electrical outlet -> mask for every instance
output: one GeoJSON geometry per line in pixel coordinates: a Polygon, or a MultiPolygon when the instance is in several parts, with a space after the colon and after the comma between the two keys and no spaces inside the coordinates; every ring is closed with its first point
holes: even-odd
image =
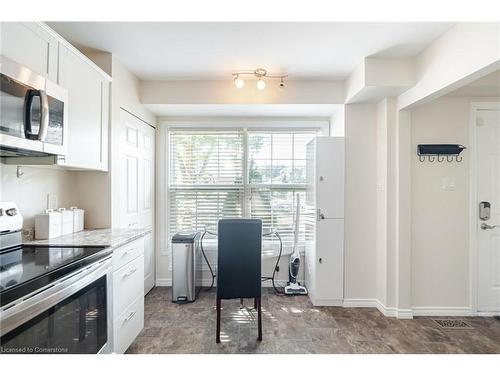
{"type": "Polygon", "coordinates": [[[56,194],[49,194],[51,193],[47,194],[47,209],[57,209],[58,207],[58,198],[56,194]]]}

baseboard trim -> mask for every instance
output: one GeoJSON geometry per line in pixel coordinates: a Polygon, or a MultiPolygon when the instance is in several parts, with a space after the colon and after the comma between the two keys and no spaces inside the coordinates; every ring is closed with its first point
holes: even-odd
{"type": "MultiPolygon", "coordinates": [[[[155,285],[157,286],[166,287],[172,286],[172,279],[170,278],[157,278],[156,281],[155,285]]],[[[284,287],[288,281],[289,280],[275,280],[275,285],[278,287],[284,287]]],[[[205,279],[203,280],[202,281],[202,286],[207,287],[211,286],[212,280],[213,279],[205,279]]],[[[270,280],[266,280],[262,282],[262,287],[266,287],[267,288],[272,287],[272,281],[270,280]]],[[[298,281],[302,284],[303,284],[303,281],[298,281]]],[[[214,286],[217,285],[215,281],[214,286]]]]}
{"type": "MultiPolygon", "coordinates": [[[[313,305],[318,306],[340,306],[348,308],[377,308],[384,316],[393,317],[400,319],[411,319],[415,316],[485,316],[487,317],[499,315],[497,312],[479,312],[475,313],[470,307],[452,307],[420,306],[409,309],[398,309],[394,307],[387,307],[377,299],[317,299],[310,295],[313,305]]],[[[172,286],[172,279],[168,278],[157,278],[155,285],[158,286],[167,287],[172,286]]],[[[211,279],[202,280],[202,284],[205,288],[211,285],[211,279]]],[[[262,287],[272,287],[272,283],[269,279],[262,283],[262,287]]],[[[276,280],[276,284],[282,286],[286,285],[287,280],[276,280]]]]}
{"type": "Polygon", "coordinates": [[[317,299],[311,296],[310,297],[311,301],[314,306],[326,306],[343,307],[343,299],[317,299]]]}
{"type": "Polygon", "coordinates": [[[172,286],[172,279],[168,278],[157,278],[155,282],[155,286],[164,287],[172,286]]]}
{"type": "Polygon", "coordinates": [[[414,317],[415,316],[472,316],[476,315],[470,307],[446,307],[432,306],[428,307],[427,306],[423,307],[412,307],[414,317]]]}
{"type": "MultiPolygon", "coordinates": [[[[164,287],[168,287],[172,286],[172,279],[170,278],[157,278],[156,281],[155,285],[157,286],[164,287]]],[[[278,287],[284,287],[288,281],[289,280],[275,280],[275,285],[278,287]]],[[[208,287],[212,284],[212,279],[205,279],[203,280],[202,281],[202,286],[204,287],[208,287]]],[[[268,288],[272,287],[272,281],[270,280],[266,280],[262,282],[262,287],[264,287],[268,288]]],[[[216,286],[216,282],[215,281],[214,286],[216,286]]],[[[303,283],[299,281],[301,284],[303,283]]]]}
{"type": "Polygon", "coordinates": [[[400,319],[413,319],[413,311],[410,309],[398,309],[394,307],[387,307],[381,302],[377,299],[344,299],[343,307],[359,308],[363,307],[368,308],[376,308],[385,316],[390,317],[394,317],[400,319]]]}
{"type": "Polygon", "coordinates": [[[493,317],[500,316],[500,311],[493,311],[487,312],[481,311],[476,313],[476,316],[483,317],[493,317]]]}
{"type": "Polygon", "coordinates": [[[344,299],[343,304],[343,306],[349,308],[366,307],[377,308],[377,302],[379,302],[375,299],[344,299]]]}

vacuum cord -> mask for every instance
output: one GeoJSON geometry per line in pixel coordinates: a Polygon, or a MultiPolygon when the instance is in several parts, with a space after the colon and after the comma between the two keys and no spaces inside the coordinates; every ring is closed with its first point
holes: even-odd
{"type": "MultiPolygon", "coordinates": [[[[262,279],[263,281],[267,280],[271,280],[273,288],[276,294],[285,294],[283,290],[279,290],[276,285],[275,278],[276,274],[282,254],[283,245],[281,237],[277,231],[273,231],[273,232],[263,235],[266,236],[275,235],[278,239],[280,243],[280,247],[278,257],[276,263],[274,267],[273,272],[271,277],[263,277],[262,279]]],[[[283,287],[280,288],[284,289],[283,287]]]]}
{"type": "Polygon", "coordinates": [[[210,287],[206,290],[211,290],[213,287],[216,276],[209,262],[204,250],[203,245],[203,239],[206,234],[209,233],[209,232],[205,230],[201,237],[200,242],[200,248],[203,256],[209,268],[212,278],[211,284],[210,287]]]}

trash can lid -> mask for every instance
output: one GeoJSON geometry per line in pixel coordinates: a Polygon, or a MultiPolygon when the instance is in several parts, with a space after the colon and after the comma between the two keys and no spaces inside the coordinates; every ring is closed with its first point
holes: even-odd
{"type": "Polygon", "coordinates": [[[172,238],[172,243],[194,243],[196,238],[199,234],[199,232],[180,232],[175,234],[172,238]]]}

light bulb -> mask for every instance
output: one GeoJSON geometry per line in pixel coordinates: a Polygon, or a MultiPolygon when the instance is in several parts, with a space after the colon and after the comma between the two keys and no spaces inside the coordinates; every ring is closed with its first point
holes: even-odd
{"type": "Polygon", "coordinates": [[[245,83],[243,79],[239,78],[239,76],[236,76],[234,79],[234,83],[237,89],[238,88],[243,88],[245,83]]]}
{"type": "Polygon", "coordinates": [[[266,85],[265,81],[260,78],[259,78],[256,85],[258,90],[262,90],[264,89],[266,85]]]}

